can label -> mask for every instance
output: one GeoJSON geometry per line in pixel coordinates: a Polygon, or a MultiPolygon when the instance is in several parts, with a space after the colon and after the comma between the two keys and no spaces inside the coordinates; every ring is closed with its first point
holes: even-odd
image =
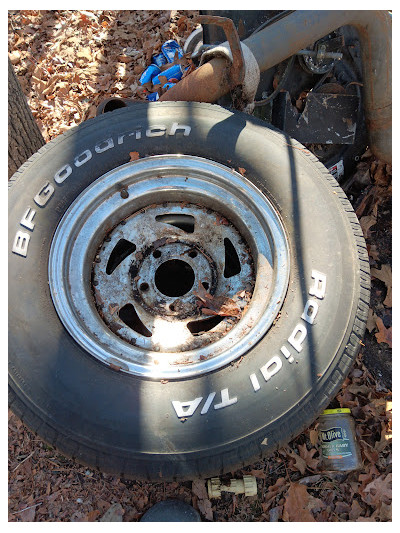
{"type": "Polygon", "coordinates": [[[342,427],[333,427],[325,430],[320,430],[320,436],[322,452],[322,455],[327,458],[340,458],[352,456],[351,442],[348,437],[346,429],[342,427]]]}
{"type": "Polygon", "coordinates": [[[344,176],[344,164],[342,159],[341,158],[336,164],[329,168],[328,169],[329,171],[336,180],[337,180],[343,176],[344,176]]]}
{"type": "Polygon", "coordinates": [[[160,76],[164,76],[167,78],[167,82],[168,81],[172,79],[176,79],[176,81],[178,81],[182,78],[183,72],[182,74],[182,69],[180,65],[174,65],[160,73],[152,79],[152,81],[153,85],[157,85],[161,83],[159,78],[160,76]]]}
{"type": "Polygon", "coordinates": [[[154,55],[152,58],[152,63],[158,66],[159,67],[167,63],[167,59],[165,57],[163,53],[159,53],[161,54],[154,55]]]}
{"type": "Polygon", "coordinates": [[[168,63],[169,63],[173,62],[175,57],[175,53],[178,52],[178,58],[181,58],[183,55],[183,50],[175,40],[168,40],[163,44],[161,48],[163,53],[166,58],[168,63]]]}
{"type": "Polygon", "coordinates": [[[150,101],[157,101],[159,98],[159,96],[157,92],[153,92],[155,93],[151,93],[146,96],[146,99],[150,101]]]}
{"type": "Polygon", "coordinates": [[[153,64],[150,64],[145,70],[142,74],[138,82],[142,85],[146,83],[149,83],[155,76],[161,72],[161,70],[157,65],[153,64]]]}

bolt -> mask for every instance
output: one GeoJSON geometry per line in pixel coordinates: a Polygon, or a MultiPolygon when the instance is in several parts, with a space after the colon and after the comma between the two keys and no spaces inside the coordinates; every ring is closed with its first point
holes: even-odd
{"type": "Polygon", "coordinates": [[[125,199],[129,197],[129,193],[128,192],[125,188],[120,191],[121,198],[125,199]]]}

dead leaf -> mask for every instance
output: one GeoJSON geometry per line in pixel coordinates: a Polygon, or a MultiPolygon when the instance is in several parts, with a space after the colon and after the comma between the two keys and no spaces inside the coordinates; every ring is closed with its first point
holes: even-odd
{"type": "Polygon", "coordinates": [[[374,312],[372,308],[369,308],[367,321],[366,326],[367,330],[371,333],[375,328],[376,330],[376,319],[377,317],[374,312]]]}
{"type": "Polygon", "coordinates": [[[382,502],[383,502],[389,505],[392,499],[392,474],[388,473],[380,476],[372,481],[364,488],[360,494],[363,501],[369,505],[379,508],[382,502]]]}
{"type": "Polygon", "coordinates": [[[391,349],[392,347],[392,327],[388,328],[385,327],[381,318],[377,316],[376,320],[376,324],[378,328],[378,332],[374,334],[378,343],[384,343],[388,344],[391,349]]]}
{"type": "Polygon", "coordinates": [[[198,291],[193,291],[195,295],[201,302],[197,302],[203,314],[209,316],[241,316],[242,311],[236,302],[235,302],[230,298],[223,296],[214,297],[204,289],[200,282],[198,291]]]}
{"type": "Polygon", "coordinates": [[[309,432],[309,438],[312,445],[314,446],[317,444],[318,440],[318,431],[315,427],[315,429],[311,429],[309,432]]]}
{"type": "Polygon", "coordinates": [[[198,501],[198,505],[200,513],[204,516],[205,519],[209,521],[213,521],[214,515],[213,517],[212,505],[210,500],[208,499],[199,499],[198,501]]]}
{"type": "Polygon", "coordinates": [[[238,169],[241,175],[244,176],[245,176],[246,170],[245,168],[239,167],[238,169]]]}
{"type": "Polygon", "coordinates": [[[88,47],[84,48],[80,48],[76,53],[77,57],[80,58],[86,59],[90,61],[92,60],[92,52],[90,48],[88,47]]]}
{"type": "Polygon", "coordinates": [[[114,304],[109,304],[109,311],[112,316],[116,311],[120,310],[119,309],[119,305],[116,303],[112,303],[114,304]]]}
{"type": "Polygon", "coordinates": [[[371,391],[370,387],[369,387],[366,385],[358,385],[354,384],[347,386],[347,390],[351,393],[355,395],[362,394],[360,395],[368,396],[368,395],[371,391]]]}
{"type": "Polygon", "coordinates": [[[208,494],[205,481],[200,479],[197,479],[192,481],[192,492],[200,499],[207,500],[208,498],[208,494]]]}
{"type": "Polygon", "coordinates": [[[252,469],[250,472],[251,475],[259,479],[266,479],[266,473],[261,469],[252,469]]]}
{"type": "Polygon", "coordinates": [[[14,65],[15,65],[20,61],[21,55],[20,51],[16,50],[15,50],[9,54],[9,58],[11,63],[14,65]]]}
{"type": "Polygon", "coordinates": [[[381,507],[375,510],[374,513],[370,516],[376,521],[378,517],[380,521],[381,522],[392,521],[392,504],[391,502],[388,506],[386,503],[382,502],[381,507]]]}
{"type": "Polygon", "coordinates": [[[241,316],[241,310],[237,303],[230,298],[221,296],[207,302],[207,307],[202,308],[202,313],[209,316],[214,316],[214,315],[231,317],[237,317],[241,316]]]}
{"type": "Polygon", "coordinates": [[[317,452],[317,448],[312,448],[308,451],[307,446],[308,445],[304,444],[298,446],[299,451],[300,455],[304,460],[306,463],[307,467],[314,471],[318,467],[319,463],[319,459],[318,458],[314,458],[314,456],[317,452]]]}
{"type": "Polygon", "coordinates": [[[302,475],[304,475],[307,465],[306,461],[303,458],[288,447],[285,447],[284,450],[288,456],[290,456],[293,460],[294,458],[294,464],[291,466],[295,469],[301,472],[302,475]]]}
{"type": "Polygon", "coordinates": [[[378,250],[376,244],[367,244],[368,253],[370,258],[376,261],[377,260],[379,259],[379,255],[378,250]]]}
{"type": "Polygon", "coordinates": [[[138,160],[140,157],[139,153],[135,151],[133,152],[129,152],[130,158],[130,162],[138,160]]]}
{"type": "Polygon", "coordinates": [[[370,237],[370,228],[374,226],[375,225],[377,221],[375,216],[371,215],[366,215],[368,216],[364,216],[360,219],[360,223],[364,236],[365,240],[366,239],[370,237]]]}
{"type": "Polygon", "coordinates": [[[374,447],[377,452],[379,452],[383,451],[386,447],[390,446],[392,437],[391,430],[387,428],[385,423],[383,421],[381,424],[381,431],[380,440],[376,442],[374,447]]]}
{"type": "Polygon", "coordinates": [[[349,513],[351,509],[350,505],[346,502],[342,501],[337,501],[335,505],[335,507],[334,511],[336,514],[340,514],[344,513],[349,514],[349,513]]]}
{"type": "Polygon", "coordinates": [[[86,517],[86,521],[88,522],[92,522],[96,521],[99,515],[100,515],[100,511],[96,509],[89,512],[86,517]]]}
{"type": "Polygon", "coordinates": [[[267,512],[270,507],[274,504],[275,500],[283,491],[287,489],[288,481],[283,477],[278,478],[275,484],[268,487],[268,489],[264,497],[264,503],[262,503],[263,512],[267,512]]]}
{"type": "Polygon", "coordinates": [[[390,265],[385,264],[381,266],[381,269],[371,268],[371,276],[384,282],[387,288],[387,294],[385,299],[383,303],[387,307],[392,307],[392,270],[390,265]]]}
{"type": "Polygon", "coordinates": [[[377,185],[386,187],[390,182],[391,180],[391,170],[390,172],[386,172],[386,167],[385,163],[381,163],[379,162],[376,167],[375,171],[372,171],[372,165],[371,168],[374,183],[377,185]]]}
{"type": "Polygon", "coordinates": [[[320,500],[311,496],[308,492],[306,486],[298,483],[291,483],[288,491],[285,496],[285,502],[283,512],[283,520],[287,522],[315,522],[315,518],[311,512],[311,509],[317,510],[325,507],[325,504],[320,500]]]}
{"type": "Polygon", "coordinates": [[[124,510],[120,503],[114,503],[116,504],[112,504],[102,517],[100,518],[99,522],[123,522],[122,518],[125,511],[124,510]]]}
{"type": "Polygon", "coordinates": [[[360,505],[357,500],[358,499],[353,499],[350,512],[349,515],[349,520],[352,521],[356,521],[364,511],[364,510],[360,505]]]}

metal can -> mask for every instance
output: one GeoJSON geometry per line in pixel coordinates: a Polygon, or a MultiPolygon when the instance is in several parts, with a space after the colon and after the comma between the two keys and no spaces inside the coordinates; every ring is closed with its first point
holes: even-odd
{"type": "Polygon", "coordinates": [[[180,65],[173,65],[173,66],[161,72],[156,76],[152,79],[152,81],[153,85],[157,85],[161,83],[159,79],[159,75],[167,77],[167,81],[168,81],[172,79],[176,79],[177,81],[181,79],[183,74],[182,69],[180,65]]]}
{"type": "Polygon", "coordinates": [[[169,83],[165,83],[162,88],[166,90],[168,90],[176,84],[177,83],[175,83],[167,82],[169,83]]]}
{"type": "Polygon", "coordinates": [[[352,418],[350,409],[346,408],[341,408],[337,409],[325,409],[318,419],[319,443],[322,459],[322,466],[324,470],[339,471],[349,471],[358,469],[362,466],[360,453],[356,438],[354,418],[352,418]]]}
{"type": "Polygon", "coordinates": [[[151,82],[154,77],[161,72],[161,70],[157,65],[153,64],[151,64],[144,71],[139,79],[139,83],[142,85],[146,83],[151,82]]]}
{"type": "Polygon", "coordinates": [[[175,53],[178,52],[178,58],[181,58],[183,55],[183,51],[179,44],[174,40],[168,40],[163,44],[161,48],[163,53],[166,58],[168,63],[169,63],[173,62],[175,57],[175,53]]]}
{"type": "Polygon", "coordinates": [[[159,98],[159,94],[156,92],[152,93],[151,93],[146,96],[146,99],[150,101],[157,101],[159,98]]]}
{"type": "Polygon", "coordinates": [[[154,64],[160,67],[168,62],[167,61],[167,60],[163,53],[161,53],[154,55],[152,58],[152,64],[154,64]]]}

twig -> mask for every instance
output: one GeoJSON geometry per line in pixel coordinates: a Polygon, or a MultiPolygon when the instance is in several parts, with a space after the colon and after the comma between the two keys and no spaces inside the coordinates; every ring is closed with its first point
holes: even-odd
{"type": "Polygon", "coordinates": [[[42,505],[43,502],[39,502],[39,503],[33,505],[25,508],[21,510],[11,513],[13,515],[17,514],[32,508],[36,507],[40,505],[42,505]]]}
{"type": "Polygon", "coordinates": [[[34,454],[36,450],[35,450],[24,459],[19,463],[18,464],[13,470],[12,472],[15,472],[19,467],[21,465],[34,454]]]}

